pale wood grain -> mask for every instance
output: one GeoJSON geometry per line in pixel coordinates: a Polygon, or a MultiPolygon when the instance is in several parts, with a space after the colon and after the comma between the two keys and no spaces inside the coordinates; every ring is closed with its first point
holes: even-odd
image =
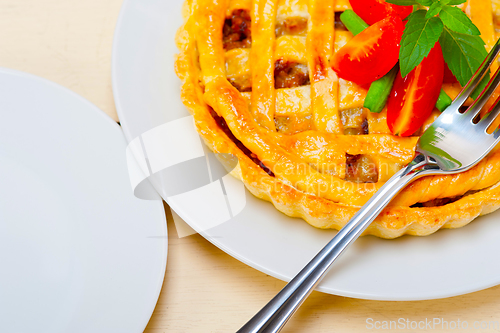
{"type": "Polygon", "coordinates": [[[111,69],[110,64],[113,34],[122,0],[0,0],[0,66],[21,70],[43,77],[65,86],[88,99],[116,120],[118,120],[115,110],[111,87],[111,69]]]}
{"type": "MultiPolygon", "coordinates": [[[[67,87],[88,99],[113,118],[117,120],[111,88],[110,65],[113,33],[122,0],[0,0],[0,66],[23,70],[52,80],[67,87]]],[[[145,332],[150,333],[177,332],[234,332],[284,286],[283,282],[250,268],[229,256],[198,235],[181,238],[177,237],[173,221],[169,218],[169,255],[166,275],[161,295],[153,315],[145,332]]],[[[414,302],[383,302],[359,300],[340,297],[315,292],[283,331],[287,333],[310,332],[366,332],[366,318],[372,318],[379,321],[406,318],[413,320],[440,318],[450,321],[459,319],[468,321],[471,325],[475,321],[500,321],[500,286],[468,295],[439,300],[414,302]]],[[[499,330],[480,330],[488,333],[499,330]]],[[[444,331],[436,328],[433,332],[444,331]]]]}

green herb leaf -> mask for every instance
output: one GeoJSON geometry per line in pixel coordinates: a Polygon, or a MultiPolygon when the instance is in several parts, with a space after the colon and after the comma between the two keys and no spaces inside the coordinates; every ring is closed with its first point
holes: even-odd
{"type": "Polygon", "coordinates": [[[484,45],[485,45],[484,41],[478,36],[473,36],[452,31],[448,27],[444,27],[442,34],[439,40],[443,51],[444,58],[450,69],[461,85],[464,86],[476,71],[487,56],[487,52],[484,45]]]}
{"type": "Polygon", "coordinates": [[[435,17],[428,19],[425,18],[426,14],[426,10],[418,10],[410,15],[401,42],[401,46],[399,58],[400,62],[401,74],[403,77],[407,75],[427,56],[438,40],[443,30],[443,24],[439,18],[435,17]]]}
{"type": "Polygon", "coordinates": [[[417,0],[417,1],[420,5],[428,7],[432,5],[434,1],[432,0],[417,0]]]}
{"type": "Polygon", "coordinates": [[[414,0],[386,0],[387,3],[391,3],[392,4],[404,6],[417,5],[420,3],[414,0]]]}
{"type": "Polygon", "coordinates": [[[439,14],[443,7],[443,5],[439,2],[434,2],[429,8],[429,9],[426,14],[425,18],[428,19],[435,16],[439,14]]]}
{"type": "Polygon", "coordinates": [[[467,16],[466,14],[456,7],[444,6],[440,14],[440,17],[445,26],[450,29],[456,32],[471,35],[479,35],[481,34],[479,30],[472,22],[467,16]]]}
{"type": "Polygon", "coordinates": [[[466,2],[466,0],[386,0],[387,3],[404,6],[417,5],[426,6],[424,7],[429,7],[434,3],[439,3],[440,6],[449,5],[458,5],[466,2]]]}
{"type": "Polygon", "coordinates": [[[453,0],[436,0],[436,2],[440,3],[442,6],[449,5],[449,3],[453,0]]]}

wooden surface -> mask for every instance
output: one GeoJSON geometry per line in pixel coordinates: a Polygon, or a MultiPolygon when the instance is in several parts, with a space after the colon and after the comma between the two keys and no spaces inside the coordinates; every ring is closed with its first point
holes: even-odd
{"type": "MultiPolygon", "coordinates": [[[[69,88],[91,101],[113,118],[117,119],[111,88],[110,64],[113,33],[122,0],[0,0],[0,66],[26,71],[49,79],[69,88]]],[[[284,283],[248,267],[219,250],[198,235],[178,239],[171,217],[168,222],[169,234],[169,257],[163,289],[154,313],[145,332],[152,333],[175,332],[233,332],[283,287],[284,283]]],[[[359,300],[340,297],[315,292],[282,332],[368,332],[366,319],[371,318],[375,321],[396,321],[400,318],[418,321],[427,319],[442,318],[447,321],[467,321],[471,330],[474,321],[500,321],[500,286],[468,295],[439,300],[412,302],[383,302],[359,300]]],[[[483,329],[482,332],[500,332],[498,325],[496,329],[483,329]]],[[[432,332],[447,331],[438,326],[432,332]]],[[[426,331],[424,328],[404,331],[426,331]]]]}

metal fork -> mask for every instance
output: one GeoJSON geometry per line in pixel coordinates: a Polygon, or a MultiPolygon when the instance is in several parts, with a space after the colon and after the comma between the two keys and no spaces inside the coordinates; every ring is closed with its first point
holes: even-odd
{"type": "Polygon", "coordinates": [[[475,74],[454,101],[422,135],[416,146],[416,155],[412,162],[393,176],[353,217],[336,235],[279,293],[236,333],[279,332],[298,308],[326,274],[333,263],[361,234],[399,192],[411,182],[424,176],[452,174],[463,172],[471,168],[487,155],[499,143],[500,129],[496,129],[490,134],[490,127],[500,113],[500,98],[496,100],[486,115],[478,120],[481,111],[500,83],[500,69],[496,72],[480,95],[466,111],[461,114],[460,109],[488,73],[490,67],[500,52],[500,39],[475,74]]]}

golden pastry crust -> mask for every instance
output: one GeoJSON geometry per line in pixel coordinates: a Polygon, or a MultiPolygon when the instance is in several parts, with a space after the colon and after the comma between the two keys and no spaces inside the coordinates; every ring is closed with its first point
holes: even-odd
{"type": "MultiPolygon", "coordinates": [[[[181,98],[194,117],[197,129],[207,145],[216,153],[230,153],[238,157],[239,164],[232,174],[240,179],[255,196],[272,202],[277,209],[292,217],[300,217],[317,228],[341,228],[386,180],[413,158],[417,137],[402,138],[391,135],[386,124],[385,113],[373,114],[361,109],[366,91],[362,88],[338,78],[329,65],[330,56],[351,38],[350,32],[335,29],[335,13],[349,8],[348,1],[305,0],[187,0],[184,8],[185,24],[179,29],[176,40],[180,53],[176,60],[176,71],[182,82],[181,98]],[[377,182],[354,182],[349,180],[349,156],[359,156],[373,162],[377,182]],[[245,41],[241,47],[225,50],[223,31],[233,29],[230,33],[241,33],[244,39],[249,28],[237,17],[228,22],[235,10],[246,10],[251,19],[251,46],[245,41]],[[294,73],[304,68],[308,70],[309,80],[302,80],[302,85],[290,88],[275,87],[276,70],[294,73]],[[227,134],[213,116],[223,119],[231,134],[227,134]],[[253,158],[241,150],[238,145],[251,151],[253,158]],[[307,34],[302,30],[307,19],[307,34]],[[254,162],[258,159],[266,170],[254,162]]],[[[456,228],[465,225],[478,216],[489,213],[500,207],[500,149],[496,149],[473,169],[458,175],[426,177],[415,182],[404,190],[364,233],[386,238],[394,238],[406,234],[426,236],[441,228],[456,228]],[[430,202],[441,203],[428,208],[430,202]]],[[[483,11],[471,19],[481,21],[479,27],[483,33],[494,34],[492,7],[489,0],[469,0],[465,6],[474,13],[481,12],[473,9],[480,6],[483,11]],[[484,14],[485,3],[489,3],[490,11],[484,14]]],[[[450,92],[454,87],[444,87],[450,92]]]]}

